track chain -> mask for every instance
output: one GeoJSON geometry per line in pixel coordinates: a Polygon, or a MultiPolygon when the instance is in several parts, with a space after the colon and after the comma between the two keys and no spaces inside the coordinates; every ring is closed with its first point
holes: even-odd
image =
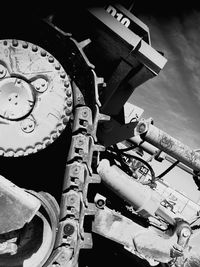
{"type": "Polygon", "coordinates": [[[78,43],[69,36],[67,42],[68,52],[70,46],[71,50],[68,53],[68,62],[72,64],[69,68],[72,80],[74,104],[71,145],[68,156],[65,173],[60,208],[60,217],[55,246],[52,254],[45,266],[51,267],[78,266],[78,262],[80,249],[87,249],[92,248],[92,238],[91,233],[84,232],[84,222],[86,216],[94,215],[96,211],[96,207],[94,203],[89,203],[87,197],[89,184],[94,183],[100,183],[100,177],[95,173],[93,173],[92,165],[94,158],[98,162],[98,156],[100,151],[104,151],[105,148],[97,143],[96,133],[97,127],[99,121],[109,119],[109,117],[99,113],[100,103],[98,99],[98,87],[104,85],[102,78],[98,78],[93,70],[93,66],[89,61],[83,51],[83,44],[88,42],[78,43]],[[71,59],[73,56],[73,62],[71,59]]]}

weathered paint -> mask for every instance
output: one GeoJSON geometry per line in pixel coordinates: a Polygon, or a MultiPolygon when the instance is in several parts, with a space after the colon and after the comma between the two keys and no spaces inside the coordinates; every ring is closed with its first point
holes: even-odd
{"type": "Polygon", "coordinates": [[[174,158],[178,160],[190,168],[191,168],[196,171],[200,171],[200,153],[197,152],[173,137],[153,125],[150,124],[147,131],[144,134],[144,140],[149,143],[168,154],[169,155],[174,158]]]}

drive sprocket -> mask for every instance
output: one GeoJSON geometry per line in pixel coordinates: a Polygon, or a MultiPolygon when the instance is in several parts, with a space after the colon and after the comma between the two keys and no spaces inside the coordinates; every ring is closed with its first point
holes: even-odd
{"type": "Polygon", "coordinates": [[[0,40],[0,155],[8,157],[15,156],[15,157],[28,155],[44,148],[55,140],[61,133],[64,129],[71,115],[73,104],[73,99],[72,90],[69,78],[63,67],[54,56],[41,47],[29,42],[13,39],[0,40]]]}

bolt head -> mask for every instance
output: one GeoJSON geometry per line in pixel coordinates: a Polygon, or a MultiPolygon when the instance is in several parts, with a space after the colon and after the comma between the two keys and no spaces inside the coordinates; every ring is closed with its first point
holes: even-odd
{"type": "Polygon", "coordinates": [[[147,127],[146,128],[146,124],[142,122],[142,123],[139,124],[137,128],[138,132],[140,133],[144,133],[145,132],[147,127]]]}
{"type": "Polygon", "coordinates": [[[75,204],[77,197],[76,195],[69,195],[67,199],[69,204],[71,205],[75,204]]]}
{"type": "Polygon", "coordinates": [[[67,106],[70,107],[72,106],[72,100],[71,99],[67,99],[67,106]]]}
{"type": "Polygon", "coordinates": [[[69,223],[67,223],[64,227],[64,229],[63,230],[65,235],[68,236],[72,235],[74,233],[75,229],[73,225],[69,223]]]}
{"type": "Polygon", "coordinates": [[[72,174],[74,175],[78,175],[80,172],[80,168],[81,170],[80,166],[74,166],[72,169],[72,174]]]}
{"type": "Polygon", "coordinates": [[[88,110],[86,109],[85,108],[82,112],[82,115],[85,119],[88,115],[88,110]]]}
{"type": "Polygon", "coordinates": [[[54,60],[53,56],[49,56],[48,60],[51,64],[52,62],[53,64],[54,60]]]}
{"type": "Polygon", "coordinates": [[[182,234],[185,238],[190,236],[191,232],[189,228],[185,228],[182,230],[182,234]]]}
{"type": "Polygon", "coordinates": [[[105,203],[105,201],[103,199],[99,199],[96,204],[98,204],[96,205],[100,208],[104,207],[105,203]]]}
{"type": "Polygon", "coordinates": [[[77,145],[79,146],[83,146],[84,144],[84,140],[81,138],[80,137],[77,141],[77,145]]]}
{"type": "Polygon", "coordinates": [[[32,45],[32,50],[33,52],[37,52],[38,48],[36,45],[32,45]]]}

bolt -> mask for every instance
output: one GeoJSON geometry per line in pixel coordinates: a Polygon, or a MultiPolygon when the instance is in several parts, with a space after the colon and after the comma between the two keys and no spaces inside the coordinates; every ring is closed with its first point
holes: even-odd
{"type": "Polygon", "coordinates": [[[71,107],[70,109],[69,107],[65,109],[65,113],[67,116],[71,115],[71,107]]]}
{"type": "Polygon", "coordinates": [[[55,67],[56,70],[60,70],[61,66],[58,64],[56,64],[55,67]]]}
{"type": "Polygon", "coordinates": [[[146,124],[142,122],[143,123],[139,123],[137,129],[140,134],[144,133],[145,132],[147,127],[146,128],[146,124]]]}
{"type": "Polygon", "coordinates": [[[23,42],[22,47],[26,49],[27,47],[28,49],[28,43],[27,42],[23,42]]]}
{"type": "Polygon", "coordinates": [[[84,140],[82,138],[78,138],[77,143],[78,146],[83,146],[84,144],[84,140]]]}
{"type": "Polygon", "coordinates": [[[84,118],[88,116],[88,111],[89,110],[85,109],[82,111],[82,115],[84,118]]]}
{"type": "Polygon", "coordinates": [[[33,131],[35,127],[35,123],[33,119],[28,118],[26,119],[23,121],[22,121],[21,125],[21,129],[26,133],[31,133],[33,131]]]}
{"type": "Polygon", "coordinates": [[[18,46],[18,40],[14,39],[13,41],[12,39],[12,45],[14,46],[18,46]]]}
{"type": "Polygon", "coordinates": [[[79,174],[81,168],[79,167],[81,166],[74,166],[72,169],[72,173],[75,175],[79,174]]]}
{"type": "Polygon", "coordinates": [[[61,72],[63,73],[60,73],[60,77],[64,79],[66,77],[66,73],[65,72],[61,72]]]}
{"type": "Polygon", "coordinates": [[[70,106],[68,107],[72,106],[72,100],[71,99],[67,99],[67,106],[70,106]]]}
{"type": "Polygon", "coordinates": [[[86,127],[88,126],[88,122],[87,121],[83,121],[83,126],[86,127]]]}
{"type": "Polygon", "coordinates": [[[69,98],[71,95],[71,89],[68,89],[66,93],[69,98]]]}
{"type": "MultiPolygon", "coordinates": [[[[68,88],[70,84],[69,81],[65,81],[64,84],[64,86],[68,88]]],[[[71,90],[70,89],[70,91],[71,91],[71,90]]]]}
{"type": "Polygon", "coordinates": [[[187,238],[188,237],[189,237],[191,233],[189,228],[184,228],[183,230],[182,228],[182,233],[183,237],[187,238]]]}
{"type": "Polygon", "coordinates": [[[71,213],[74,214],[76,213],[76,210],[73,206],[71,209],[71,213]]]}
{"type": "Polygon", "coordinates": [[[45,57],[47,53],[45,52],[47,51],[42,50],[41,52],[41,56],[44,57],[45,57]]]}
{"type": "Polygon", "coordinates": [[[77,98],[76,98],[79,103],[81,100],[81,96],[77,96],[77,98]]]}
{"type": "Polygon", "coordinates": [[[54,62],[54,58],[51,56],[49,56],[48,60],[51,64],[52,63],[54,62]]]}
{"type": "Polygon", "coordinates": [[[77,196],[73,194],[74,195],[69,195],[67,199],[70,206],[71,205],[75,204],[75,203],[77,199],[77,196]]]}
{"type": "Polygon", "coordinates": [[[38,48],[36,45],[32,45],[32,50],[33,52],[37,52],[38,48]]]}
{"type": "Polygon", "coordinates": [[[7,70],[4,66],[0,64],[0,78],[4,78],[7,72],[7,70]]]}
{"type": "Polygon", "coordinates": [[[105,206],[105,201],[101,199],[97,200],[97,204],[96,202],[97,206],[97,207],[101,208],[105,206]]]}
{"type": "Polygon", "coordinates": [[[64,117],[62,122],[63,122],[64,125],[68,125],[67,124],[69,120],[69,118],[68,117],[64,117]]]}
{"type": "Polygon", "coordinates": [[[79,155],[83,156],[84,154],[84,153],[83,149],[80,149],[79,151],[79,155]]]}

